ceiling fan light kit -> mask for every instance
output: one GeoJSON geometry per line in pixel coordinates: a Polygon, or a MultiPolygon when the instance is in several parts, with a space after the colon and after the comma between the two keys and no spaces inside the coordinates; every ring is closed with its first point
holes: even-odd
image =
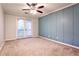
{"type": "Polygon", "coordinates": [[[30,13],[35,14],[36,14],[36,10],[31,10],[30,13]]]}

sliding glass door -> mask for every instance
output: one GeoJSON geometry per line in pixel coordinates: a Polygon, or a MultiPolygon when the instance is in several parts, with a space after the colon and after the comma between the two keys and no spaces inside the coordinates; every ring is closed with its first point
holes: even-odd
{"type": "Polygon", "coordinates": [[[17,38],[23,38],[32,37],[32,29],[31,22],[32,24],[31,20],[27,19],[26,20],[22,18],[18,18],[17,25],[18,23],[17,28],[17,38]]]}

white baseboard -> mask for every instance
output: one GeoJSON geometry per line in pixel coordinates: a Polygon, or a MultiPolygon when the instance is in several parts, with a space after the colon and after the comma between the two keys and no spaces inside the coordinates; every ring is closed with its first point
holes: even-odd
{"type": "Polygon", "coordinates": [[[18,38],[13,38],[15,39],[5,39],[5,41],[7,41],[16,40],[18,38]]]}
{"type": "Polygon", "coordinates": [[[65,43],[54,40],[41,36],[39,36],[40,38],[49,40],[57,43],[65,45],[71,47],[78,49],[79,49],[79,47],[75,46],[65,43]]]}
{"type": "Polygon", "coordinates": [[[39,36],[37,37],[31,37],[19,38],[9,39],[4,40],[6,41],[10,41],[14,40],[21,39],[33,38],[39,38],[39,36]]]}
{"type": "Polygon", "coordinates": [[[0,52],[3,47],[4,45],[4,43],[3,41],[0,45],[0,52]]]}

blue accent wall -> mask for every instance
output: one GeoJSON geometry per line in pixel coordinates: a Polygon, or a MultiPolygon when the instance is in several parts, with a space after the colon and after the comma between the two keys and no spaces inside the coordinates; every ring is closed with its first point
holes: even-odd
{"type": "Polygon", "coordinates": [[[70,44],[76,46],[78,46],[79,48],[79,4],[77,4],[72,6],[71,6],[67,8],[63,9],[59,11],[54,12],[48,15],[44,16],[40,18],[39,19],[39,35],[42,36],[49,38],[53,40],[55,40],[65,43],[70,44]]]}

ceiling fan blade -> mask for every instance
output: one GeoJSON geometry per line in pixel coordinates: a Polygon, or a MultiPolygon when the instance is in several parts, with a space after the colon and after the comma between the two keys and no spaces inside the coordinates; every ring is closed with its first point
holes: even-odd
{"type": "Polygon", "coordinates": [[[29,9],[22,9],[23,11],[27,10],[31,10],[29,9]]]}
{"type": "Polygon", "coordinates": [[[37,3],[33,3],[30,5],[35,6],[37,5],[37,3]]]}
{"type": "Polygon", "coordinates": [[[37,12],[42,13],[44,13],[42,11],[38,10],[37,11],[37,12]]]}
{"type": "Polygon", "coordinates": [[[38,9],[44,8],[44,6],[39,6],[38,9]]]}
{"type": "Polygon", "coordinates": [[[32,6],[28,3],[25,3],[29,6],[32,6]]]}

